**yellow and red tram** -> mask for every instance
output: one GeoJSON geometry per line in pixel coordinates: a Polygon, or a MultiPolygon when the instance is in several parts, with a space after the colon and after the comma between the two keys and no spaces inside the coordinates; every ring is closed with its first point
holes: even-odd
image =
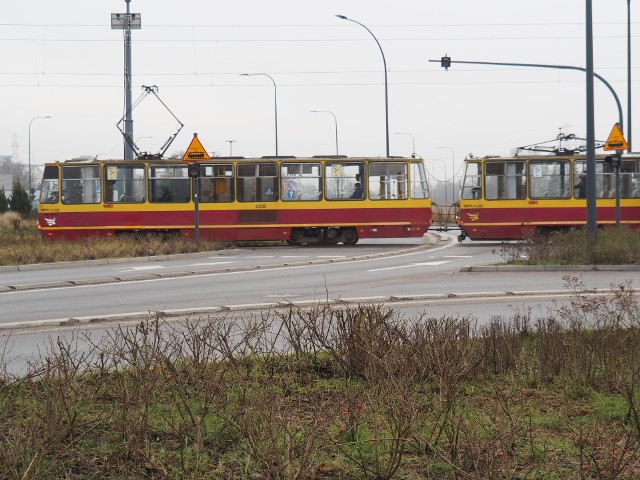
{"type": "MultiPolygon", "coordinates": [[[[350,158],[341,157],[299,157],[225,158],[219,157],[200,163],[198,212],[200,238],[227,241],[256,240],[284,240],[293,244],[317,242],[353,244],[360,238],[382,237],[418,237],[424,235],[431,224],[431,204],[423,161],[415,158],[350,158]]],[[[190,237],[195,235],[194,186],[188,172],[189,163],[167,159],[139,159],[130,161],[117,160],[65,161],[45,165],[38,214],[38,227],[43,237],[50,239],[74,239],[90,236],[107,236],[137,232],[175,233],[190,237]]]]}
{"type": "MultiPolygon", "coordinates": [[[[524,157],[505,158],[501,157],[465,158],[465,168],[459,200],[459,225],[462,231],[459,241],[467,237],[473,240],[498,239],[519,239],[536,232],[586,226],[586,157],[582,155],[532,155],[524,157]]],[[[620,212],[620,223],[633,227],[640,226],[640,159],[637,155],[622,156],[619,168],[620,212]]],[[[596,216],[598,226],[616,225],[616,190],[615,169],[610,162],[605,161],[606,156],[598,155],[596,159],[596,216]]]]}

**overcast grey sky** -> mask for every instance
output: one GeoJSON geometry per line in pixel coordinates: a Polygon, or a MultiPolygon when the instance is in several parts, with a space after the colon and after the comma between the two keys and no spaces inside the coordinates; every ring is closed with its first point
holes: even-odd
{"type": "MultiPolygon", "coordinates": [[[[458,166],[466,155],[508,155],[516,147],[554,138],[559,130],[585,137],[585,74],[574,71],[455,65],[447,71],[427,61],[448,54],[454,60],[557,64],[585,67],[585,2],[581,0],[500,0],[438,0],[326,0],[313,2],[302,0],[235,0],[231,2],[204,0],[131,0],[131,11],[142,15],[142,29],[133,31],[133,100],[142,95],[141,85],[157,85],[160,97],[185,126],[167,153],[185,151],[195,131],[207,150],[227,155],[233,139],[233,154],[248,157],[274,154],[274,86],[265,76],[243,77],[240,73],[267,73],[277,83],[280,155],[304,156],[335,153],[334,117],[309,110],[328,110],[337,117],[340,154],[384,156],[385,152],[384,73],[381,54],[371,35],[359,25],[336,18],[339,13],[367,25],[382,44],[388,67],[390,154],[410,156],[413,138],[396,132],[413,134],[416,152],[432,164],[438,177],[451,176],[451,157],[458,166]]],[[[115,125],[123,115],[123,33],[110,27],[111,12],[126,12],[125,0],[26,0],[4,3],[0,32],[0,101],[0,154],[18,153],[22,162],[27,163],[29,122],[35,117],[50,115],[52,119],[37,119],[31,125],[31,150],[34,165],[88,154],[113,159],[123,156],[123,141],[115,125]]],[[[593,0],[595,70],[614,86],[627,116],[626,2],[622,0],[593,0]]],[[[150,95],[134,111],[134,136],[143,150],[157,151],[178,125],[150,95]]],[[[596,138],[604,141],[619,116],[611,93],[595,80],[596,138]]],[[[636,60],[640,58],[638,19],[640,5],[632,3],[632,47],[636,60]]],[[[638,85],[639,59],[633,68],[633,85],[638,85]]],[[[634,110],[640,115],[640,93],[634,94],[634,110]]]]}

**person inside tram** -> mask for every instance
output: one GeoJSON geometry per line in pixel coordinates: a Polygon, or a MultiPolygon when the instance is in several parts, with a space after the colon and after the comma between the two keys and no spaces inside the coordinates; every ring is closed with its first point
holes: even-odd
{"type": "Polygon", "coordinates": [[[169,202],[173,200],[173,195],[168,185],[164,185],[163,188],[162,193],[159,198],[159,201],[169,202]]]}
{"type": "Polygon", "coordinates": [[[586,172],[582,172],[579,177],[579,181],[574,187],[576,192],[575,193],[576,198],[586,198],[587,180],[587,176],[586,172]]]}
{"type": "Polygon", "coordinates": [[[364,188],[361,183],[357,182],[354,186],[354,191],[351,196],[350,198],[353,199],[362,199],[364,196],[364,188]]]}

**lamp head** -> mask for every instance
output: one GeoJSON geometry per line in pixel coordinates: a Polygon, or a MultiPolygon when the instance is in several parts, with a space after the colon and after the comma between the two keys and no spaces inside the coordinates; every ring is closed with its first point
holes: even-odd
{"type": "Polygon", "coordinates": [[[348,18],[346,16],[342,15],[335,15],[336,17],[344,20],[348,20],[348,18]]]}

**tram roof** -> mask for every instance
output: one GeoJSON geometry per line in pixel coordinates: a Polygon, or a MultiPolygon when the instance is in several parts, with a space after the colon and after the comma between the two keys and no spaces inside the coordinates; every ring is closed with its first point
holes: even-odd
{"type": "MultiPolygon", "coordinates": [[[[375,162],[380,161],[400,160],[423,161],[421,157],[414,158],[397,156],[381,157],[362,156],[356,157],[351,157],[344,155],[317,155],[309,157],[280,156],[245,157],[241,156],[227,156],[213,157],[209,160],[197,163],[210,163],[230,161],[241,161],[254,162],[263,160],[278,161],[288,161],[317,162],[318,160],[365,161],[375,162]]],[[[171,158],[163,158],[143,157],[132,160],[118,159],[114,158],[110,159],[100,159],[93,157],[77,157],[68,160],[53,162],[50,163],[119,163],[141,162],[158,163],[182,163],[183,159],[171,158]]]]}
{"type": "MultiPolygon", "coordinates": [[[[504,156],[488,155],[482,157],[478,157],[471,155],[464,159],[465,162],[490,161],[528,160],[545,161],[556,161],[560,159],[565,160],[575,159],[584,160],[587,158],[585,154],[566,154],[537,155],[533,154],[525,155],[504,156]]],[[[626,153],[622,155],[622,159],[636,159],[640,158],[640,153],[626,153]]],[[[596,153],[596,160],[603,160],[608,156],[614,155],[612,151],[611,153],[596,153]]]]}

